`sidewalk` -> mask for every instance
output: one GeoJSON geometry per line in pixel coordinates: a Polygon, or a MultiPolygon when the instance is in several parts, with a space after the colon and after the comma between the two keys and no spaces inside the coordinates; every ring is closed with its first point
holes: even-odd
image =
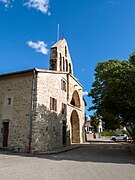
{"type": "Polygon", "coordinates": [[[46,155],[49,154],[47,155],[52,154],[57,154],[71,150],[78,148],[82,147],[81,146],[81,144],[71,144],[70,146],[66,146],[55,150],[49,151],[39,152],[35,152],[32,154],[39,155],[46,155]]]}
{"type": "Polygon", "coordinates": [[[112,139],[111,141],[110,138],[102,137],[99,138],[92,139],[94,138],[90,139],[92,138],[87,138],[87,142],[102,142],[113,143],[112,139]]]}
{"type": "Polygon", "coordinates": [[[68,151],[78,148],[82,147],[81,146],[81,144],[71,144],[71,145],[59,148],[59,149],[54,150],[50,151],[38,152],[33,152],[29,153],[25,152],[18,152],[11,150],[10,150],[7,148],[0,148],[0,154],[8,154],[12,155],[10,154],[14,155],[18,155],[29,156],[44,155],[57,154],[68,151]]]}

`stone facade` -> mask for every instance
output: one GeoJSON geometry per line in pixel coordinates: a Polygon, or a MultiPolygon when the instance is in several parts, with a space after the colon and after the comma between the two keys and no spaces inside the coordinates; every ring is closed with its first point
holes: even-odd
{"type": "Polygon", "coordinates": [[[50,62],[50,70],[34,69],[18,72],[7,74],[0,75],[0,143],[0,147],[7,147],[15,150],[22,151],[27,151],[31,152],[38,151],[44,151],[53,150],[72,143],[82,143],[84,140],[84,101],[82,95],[82,85],[77,81],[73,75],[73,67],[70,55],[66,41],[62,39],[55,44],[51,49],[50,62]]]}
{"type": "Polygon", "coordinates": [[[28,149],[28,145],[29,125],[29,119],[31,103],[31,95],[32,79],[32,75],[30,74],[24,74],[23,76],[18,74],[19,75],[0,76],[0,145],[2,148],[3,144],[3,133],[4,129],[3,128],[3,124],[7,122],[9,123],[8,143],[8,147],[13,148],[19,148],[23,150],[21,151],[25,151],[28,149]],[[11,99],[11,103],[9,105],[8,102],[9,99],[11,99]]]}

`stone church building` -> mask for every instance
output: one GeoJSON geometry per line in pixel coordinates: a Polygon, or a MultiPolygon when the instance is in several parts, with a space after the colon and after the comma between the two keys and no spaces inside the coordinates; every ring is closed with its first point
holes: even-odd
{"type": "Polygon", "coordinates": [[[0,74],[0,148],[6,147],[12,150],[23,152],[28,152],[45,151],[54,150],[63,146],[67,146],[72,143],[82,143],[84,140],[84,120],[85,122],[84,113],[84,108],[85,104],[82,93],[83,90],[81,85],[74,76],[73,71],[73,66],[66,40],[62,39],[55,44],[51,47],[50,58],[50,70],[37,69],[37,68],[21,71],[4,74],[0,74]]]}

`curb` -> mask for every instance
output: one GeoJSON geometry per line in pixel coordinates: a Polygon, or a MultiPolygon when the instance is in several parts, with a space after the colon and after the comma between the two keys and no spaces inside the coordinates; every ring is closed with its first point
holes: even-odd
{"type": "Polygon", "coordinates": [[[52,151],[39,152],[35,152],[32,154],[37,155],[48,155],[51,154],[49,155],[54,154],[59,154],[63,152],[65,152],[76,149],[81,147],[81,145],[78,145],[74,146],[66,147],[64,148],[52,151]]]}
{"type": "Polygon", "coordinates": [[[90,140],[86,142],[93,143],[100,143],[98,142],[103,143],[114,143],[114,141],[108,140],[110,141],[102,140],[90,140]]]}
{"type": "Polygon", "coordinates": [[[77,145],[73,145],[61,148],[62,149],[59,149],[51,151],[37,152],[28,153],[18,152],[12,151],[10,150],[0,149],[0,154],[16,155],[26,156],[30,157],[28,156],[34,157],[38,156],[55,154],[59,154],[63,152],[65,152],[76,149],[81,147],[81,144],[77,145]]]}

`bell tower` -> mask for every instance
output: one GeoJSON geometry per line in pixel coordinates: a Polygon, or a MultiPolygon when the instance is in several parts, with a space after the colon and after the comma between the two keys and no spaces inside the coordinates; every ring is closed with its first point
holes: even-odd
{"type": "Polygon", "coordinates": [[[72,62],[68,48],[68,47],[67,43],[65,39],[62,39],[60,40],[55,44],[51,47],[50,60],[50,70],[65,72],[67,72],[73,74],[73,66],[72,62]]]}

